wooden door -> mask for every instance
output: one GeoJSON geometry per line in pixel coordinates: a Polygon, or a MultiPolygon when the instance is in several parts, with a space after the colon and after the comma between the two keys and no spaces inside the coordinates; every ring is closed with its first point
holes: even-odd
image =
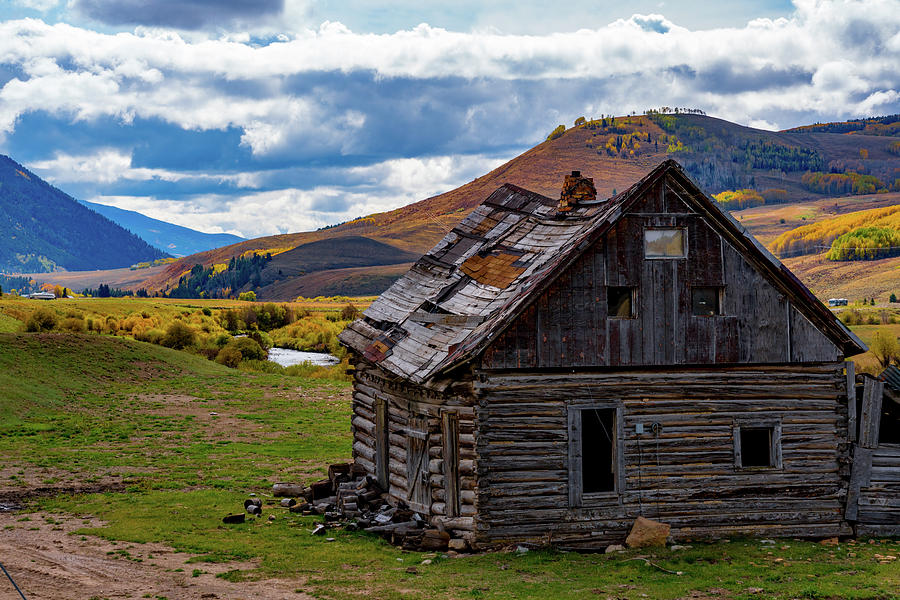
{"type": "Polygon", "coordinates": [[[409,427],[407,431],[407,480],[408,490],[407,500],[411,508],[418,511],[425,512],[430,512],[430,491],[428,477],[428,438],[427,421],[424,416],[412,416],[409,421],[409,427]]]}
{"type": "Polygon", "coordinates": [[[375,418],[376,436],[375,475],[379,486],[385,491],[389,491],[389,434],[388,405],[386,400],[382,398],[377,398],[375,402],[375,418]]]}
{"type": "Polygon", "coordinates": [[[445,412],[442,416],[442,436],[443,446],[442,451],[444,470],[446,514],[449,518],[459,516],[460,507],[459,478],[459,418],[457,413],[445,412]]]}

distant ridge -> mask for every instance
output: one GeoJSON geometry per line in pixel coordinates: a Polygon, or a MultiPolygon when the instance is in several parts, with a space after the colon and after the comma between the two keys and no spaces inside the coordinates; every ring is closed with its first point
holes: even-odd
{"type": "MultiPolygon", "coordinates": [[[[747,188],[777,192],[785,203],[817,200],[834,196],[805,188],[801,177],[808,171],[854,171],[870,173],[891,186],[900,166],[900,158],[893,150],[897,136],[871,135],[871,131],[857,131],[852,135],[815,131],[768,131],[747,127],[701,114],[653,114],[578,121],[580,125],[559,129],[545,141],[482,176],[455,189],[388,212],[374,214],[323,230],[263,237],[186,257],[144,281],[145,288],[164,290],[193,265],[223,263],[246,252],[299,247],[312,242],[349,236],[362,236],[391,245],[397,249],[421,255],[503,183],[511,183],[544,195],[557,198],[564,176],[575,168],[594,180],[599,197],[606,198],[629,187],[666,158],[675,158],[707,194],[747,188]]],[[[296,289],[283,281],[268,290],[269,298],[281,293],[285,299],[296,289]]],[[[305,274],[304,294],[314,293],[310,281],[327,282],[325,271],[312,278],[305,274]]],[[[895,125],[878,120],[879,133],[890,133],[895,125]]],[[[364,276],[370,279],[379,276],[380,267],[368,267],[364,276]]],[[[346,278],[345,288],[354,288],[346,278]]]]}
{"type": "Polygon", "coordinates": [[[32,272],[46,272],[58,270],[93,270],[126,267],[135,263],[163,258],[166,254],[103,216],[78,203],[75,199],[49,184],[23,166],[6,156],[0,154],[0,271],[11,273],[32,272]]]}
{"type": "Polygon", "coordinates": [[[141,238],[158,249],[176,257],[181,257],[245,241],[245,239],[236,235],[224,233],[216,234],[206,233],[152,218],[137,212],[106,205],[79,200],[81,204],[102,215],[141,238]]]}

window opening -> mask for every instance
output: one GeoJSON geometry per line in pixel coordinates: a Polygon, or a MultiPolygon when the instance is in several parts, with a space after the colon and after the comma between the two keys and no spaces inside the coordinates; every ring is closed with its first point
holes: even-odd
{"type": "Polygon", "coordinates": [[[722,287],[691,287],[692,305],[692,314],[695,316],[713,316],[722,314],[721,303],[722,287]]]}
{"type": "Polygon", "coordinates": [[[608,313],[608,317],[631,318],[635,317],[634,306],[635,288],[622,286],[610,286],[607,289],[608,313]]]}
{"type": "Polygon", "coordinates": [[[615,437],[613,433],[615,425],[615,409],[611,408],[603,409],[592,408],[581,411],[582,425],[582,463],[583,493],[611,492],[615,490],[615,437]]]}
{"type": "Polygon", "coordinates": [[[646,229],[644,233],[645,241],[645,258],[681,258],[686,256],[686,231],[682,228],[672,228],[668,229],[646,229]]]}
{"type": "Polygon", "coordinates": [[[740,438],[741,462],[741,467],[775,467],[773,446],[772,442],[773,432],[773,427],[741,427],[739,431],[740,438]]]}

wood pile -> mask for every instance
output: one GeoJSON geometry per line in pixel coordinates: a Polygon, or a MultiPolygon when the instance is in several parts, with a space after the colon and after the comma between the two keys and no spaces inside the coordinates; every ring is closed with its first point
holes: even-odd
{"type": "Polygon", "coordinates": [[[378,534],[391,543],[409,550],[432,551],[445,551],[450,548],[456,551],[468,550],[468,543],[461,539],[452,539],[450,533],[441,529],[430,527],[427,519],[404,503],[398,502],[381,489],[375,478],[362,472],[351,463],[330,465],[328,469],[329,477],[315,482],[305,487],[279,483],[272,487],[274,495],[285,497],[281,502],[281,506],[288,506],[291,512],[299,512],[305,515],[322,515],[327,525],[318,528],[316,533],[321,535],[327,527],[344,527],[348,530],[364,530],[378,534]],[[288,492],[302,492],[302,498],[287,498],[288,492]]]}

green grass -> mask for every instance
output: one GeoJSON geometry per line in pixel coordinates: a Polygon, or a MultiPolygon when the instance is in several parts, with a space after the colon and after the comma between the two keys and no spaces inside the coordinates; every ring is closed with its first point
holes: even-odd
{"type": "Polygon", "coordinates": [[[228,489],[264,488],[288,461],[298,472],[319,473],[327,461],[345,460],[349,456],[348,405],[339,399],[347,384],[323,381],[315,382],[284,376],[250,374],[232,370],[195,356],[155,346],[105,336],[48,334],[0,334],[0,454],[12,463],[33,469],[50,469],[70,481],[107,477],[113,472],[130,489],[178,489],[200,485],[228,489]]]}
{"type": "MultiPolygon", "coordinates": [[[[160,542],[195,556],[184,565],[184,572],[203,572],[205,563],[257,560],[258,567],[227,567],[221,577],[233,582],[274,577],[297,578],[299,588],[318,598],[350,599],[365,596],[382,599],[471,598],[682,598],[695,591],[725,598],[900,598],[900,561],[883,565],[874,560],[875,553],[900,555],[899,542],[829,546],[786,540],[773,547],[752,539],[700,545],[678,552],[666,550],[606,555],[537,550],[522,554],[499,552],[456,558],[402,551],[369,534],[331,530],[327,537],[309,535],[318,518],[291,514],[266,495],[275,481],[308,481],[322,476],[325,465],[350,457],[348,384],[226,369],[201,358],[155,346],[98,335],[0,334],[0,453],[13,480],[0,481],[5,488],[27,490],[39,472],[65,486],[100,484],[116,491],[58,496],[33,501],[33,508],[52,514],[93,515],[107,524],[102,527],[86,527],[75,532],[125,542],[160,542]],[[264,498],[263,518],[224,527],[222,516],[241,510],[250,491],[264,498]],[[644,558],[667,570],[683,572],[675,576],[645,563],[644,558]]],[[[25,514],[13,526],[27,529],[52,522],[25,514]]],[[[133,554],[113,551],[121,561],[135,561],[133,554]]]]}

